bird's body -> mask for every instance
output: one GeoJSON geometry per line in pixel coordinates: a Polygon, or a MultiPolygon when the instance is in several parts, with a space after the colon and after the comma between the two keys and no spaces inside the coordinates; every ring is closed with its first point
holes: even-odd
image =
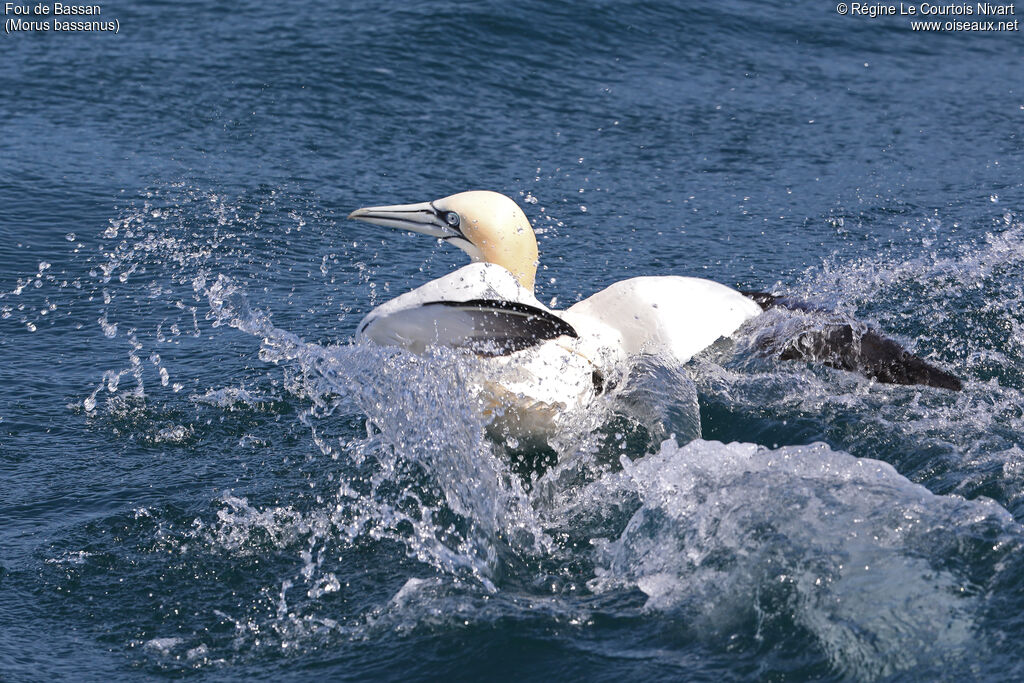
{"type": "MultiPolygon", "coordinates": [[[[606,379],[621,376],[631,363],[647,353],[679,366],[718,340],[731,335],[776,299],[770,295],[750,296],[710,280],[676,276],[639,277],[617,282],[564,311],[549,311],[533,294],[538,259],[535,234],[516,202],[495,192],[473,191],[423,203],[358,209],[350,217],[376,224],[419,232],[449,241],[466,251],[475,262],[376,307],[359,325],[359,337],[384,345],[397,345],[419,354],[432,345],[469,349],[484,359],[479,383],[485,411],[518,433],[538,434],[556,427],[561,415],[585,408],[607,388],[606,379]]],[[[880,378],[894,377],[893,362],[903,368],[912,359],[922,364],[927,372],[907,375],[912,381],[959,389],[959,380],[902,351],[898,346],[879,348],[880,358],[866,358],[846,335],[818,335],[789,357],[813,359],[880,378]]]]}
{"type": "Polygon", "coordinates": [[[709,280],[685,277],[638,277],[616,283],[564,311],[550,311],[504,267],[488,263],[472,263],[374,308],[359,326],[360,337],[382,345],[396,345],[418,353],[431,346],[470,347],[487,357],[487,394],[492,404],[487,409],[513,408],[521,420],[542,430],[561,413],[584,408],[605,389],[606,380],[622,374],[631,362],[644,353],[654,355],[680,365],[720,338],[730,336],[742,323],[762,312],[758,305],[738,292],[709,280]],[[503,353],[502,343],[525,324],[521,315],[511,320],[512,331],[495,319],[489,329],[485,318],[505,315],[505,311],[472,304],[480,301],[522,304],[535,316],[551,315],[568,323],[575,335],[563,334],[503,353]]]}
{"type": "Polygon", "coordinates": [[[600,339],[612,347],[616,362],[621,362],[645,353],[659,356],[671,362],[681,365],[722,337],[729,337],[745,322],[761,313],[761,307],[737,291],[713,281],[698,278],[677,276],[646,276],[619,281],[574,305],[562,314],[563,318],[579,330],[611,330],[585,335],[600,339]]]}

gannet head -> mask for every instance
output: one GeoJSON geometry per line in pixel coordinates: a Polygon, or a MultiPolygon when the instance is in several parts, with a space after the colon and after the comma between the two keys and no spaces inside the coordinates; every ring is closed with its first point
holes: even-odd
{"type": "Polygon", "coordinates": [[[347,217],[374,224],[407,230],[435,237],[454,244],[469,254],[473,260],[501,265],[515,275],[521,285],[532,292],[534,287],[538,255],[536,237],[528,219],[518,205],[510,198],[492,191],[467,191],[432,201],[414,204],[368,207],[355,210],[347,217]]]}

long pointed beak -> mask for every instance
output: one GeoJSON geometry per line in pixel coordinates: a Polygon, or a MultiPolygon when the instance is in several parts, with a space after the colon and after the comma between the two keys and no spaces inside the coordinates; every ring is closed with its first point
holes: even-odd
{"type": "Polygon", "coordinates": [[[459,236],[458,231],[448,226],[440,212],[429,202],[410,204],[359,208],[349,214],[348,218],[362,221],[373,224],[410,231],[443,239],[459,236]]]}

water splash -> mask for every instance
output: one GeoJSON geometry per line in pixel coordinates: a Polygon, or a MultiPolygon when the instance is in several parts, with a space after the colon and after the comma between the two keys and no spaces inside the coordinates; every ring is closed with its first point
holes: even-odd
{"type": "Polygon", "coordinates": [[[975,244],[927,250],[922,256],[908,260],[884,255],[846,263],[831,263],[808,271],[790,291],[831,313],[772,311],[747,325],[732,348],[707,353],[694,364],[696,385],[706,401],[705,432],[718,439],[755,440],[771,445],[822,440],[860,456],[888,458],[905,475],[939,493],[956,492],[971,498],[981,495],[993,497],[1020,518],[1022,480],[1011,472],[1014,451],[1024,430],[1024,349],[1016,332],[1024,299],[1020,276],[1024,275],[1024,226],[1008,213],[993,232],[982,235],[975,244]],[[785,338],[809,325],[821,325],[826,320],[871,325],[893,335],[909,349],[965,378],[968,388],[958,393],[923,388],[880,385],[846,372],[801,363],[775,361],[762,352],[765,338],[785,338]]]}
{"type": "Polygon", "coordinates": [[[634,584],[648,596],[647,609],[673,612],[704,637],[776,639],[787,631],[805,629],[817,639],[838,671],[861,679],[959,662],[985,649],[977,624],[983,603],[979,588],[993,577],[977,575],[976,556],[994,545],[1003,558],[1021,548],[1021,532],[1008,513],[995,503],[937,496],[903,478],[888,464],[836,452],[821,444],[772,450],[754,445],[695,441],[682,448],[667,440],[657,454],[629,464],[617,477],[619,486],[635,490],[641,503],[620,536],[601,545],[602,565],[591,585],[597,592],[634,584]]]}
{"type": "MultiPolygon", "coordinates": [[[[544,613],[559,623],[586,624],[638,608],[714,652],[759,652],[784,659],[792,645],[810,640],[831,672],[869,678],[977,659],[998,648],[991,590],[1021,565],[1019,528],[999,502],[1020,513],[1022,401],[1011,366],[1020,353],[1012,323],[1020,299],[1019,282],[1021,226],[1011,223],[970,250],[906,263],[877,259],[810,272],[801,283],[842,316],[866,317],[970,378],[959,396],[907,387],[881,387],[848,373],[769,360],[757,353],[758,336],[794,320],[765,315],[735,342],[711,350],[686,370],[643,359],[620,389],[550,442],[559,459],[549,471],[525,483],[510,470],[507,444],[494,443],[472,391],[475,359],[443,351],[421,356],[349,343],[355,307],[346,290],[374,276],[355,248],[332,242],[317,212],[276,211],[274,191],[248,202],[182,188],[169,196],[148,198],[110,223],[94,254],[80,250],[88,276],[53,258],[3,298],[34,303],[20,310],[4,301],[5,320],[47,328],[60,315],[88,322],[91,342],[128,357],[120,366],[98,368],[78,404],[91,426],[150,449],[185,456],[208,449],[268,480],[290,481],[264,490],[224,492],[183,511],[157,505],[90,536],[123,540],[53,549],[52,562],[80,591],[112,565],[124,573],[213,577],[189,585],[215,605],[169,633],[154,628],[128,641],[164,666],[205,667],[268,648],[283,651],[358,641],[386,631],[406,632],[544,613]],[[968,313],[974,351],[956,345],[953,328],[932,338],[913,328],[910,291],[944,322],[968,313]],[[293,249],[304,249],[316,295],[294,295],[296,274],[273,264],[293,249]],[[351,585],[367,557],[394,568],[394,586],[351,585]],[[306,446],[278,457],[280,431],[306,446]],[[824,437],[833,446],[775,445],[779,434],[806,443],[824,437]],[[215,586],[232,580],[241,599],[226,599],[215,586]],[[1009,340],[995,340],[989,323],[1012,331],[1009,340]],[[935,494],[992,495],[999,503],[935,494]],[[891,466],[868,458],[893,453],[891,466]],[[303,243],[287,238],[301,228],[303,243]],[[311,249],[311,234],[326,245],[311,249]]],[[[1016,593],[1011,588],[995,602],[1013,607],[1016,593]]],[[[72,249],[90,246],[79,234],[72,249]]]]}

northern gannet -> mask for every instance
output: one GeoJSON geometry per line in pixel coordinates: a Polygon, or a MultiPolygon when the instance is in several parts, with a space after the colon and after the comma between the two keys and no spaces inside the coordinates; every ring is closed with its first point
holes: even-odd
{"type": "MultiPolygon", "coordinates": [[[[528,218],[514,200],[493,191],[468,191],[424,203],[368,207],[351,212],[349,218],[435,237],[458,247],[470,256],[472,263],[385,303],[371,311],[359,325],[358,336],[383,345],[397,345],[418,353],[433,345],[468,349],[490,359],[488,376],[483,382],[493,408],[500,404],[511,409],[527,431],[546,430],[562,410],[585,407],[640,354],[653,354],[680,366],[719,339],[731,336],[747,321],[773,306],[793,307],[784,299],[766,293],[742,292],[710,280],[679,276],[634,277],[614,284],[563,311],[552,311],[535,298],[534,287],[538,263],[537,240],[528,218]]],[[[871,331],[858,334],[848,325],[835,325],[802,334],[783,347],[781,358],[814,359],[836,367],[859,371],[882,382],[919,383],[959,390],[959,380],[902,350],[897,344],[871,331]]]]}

